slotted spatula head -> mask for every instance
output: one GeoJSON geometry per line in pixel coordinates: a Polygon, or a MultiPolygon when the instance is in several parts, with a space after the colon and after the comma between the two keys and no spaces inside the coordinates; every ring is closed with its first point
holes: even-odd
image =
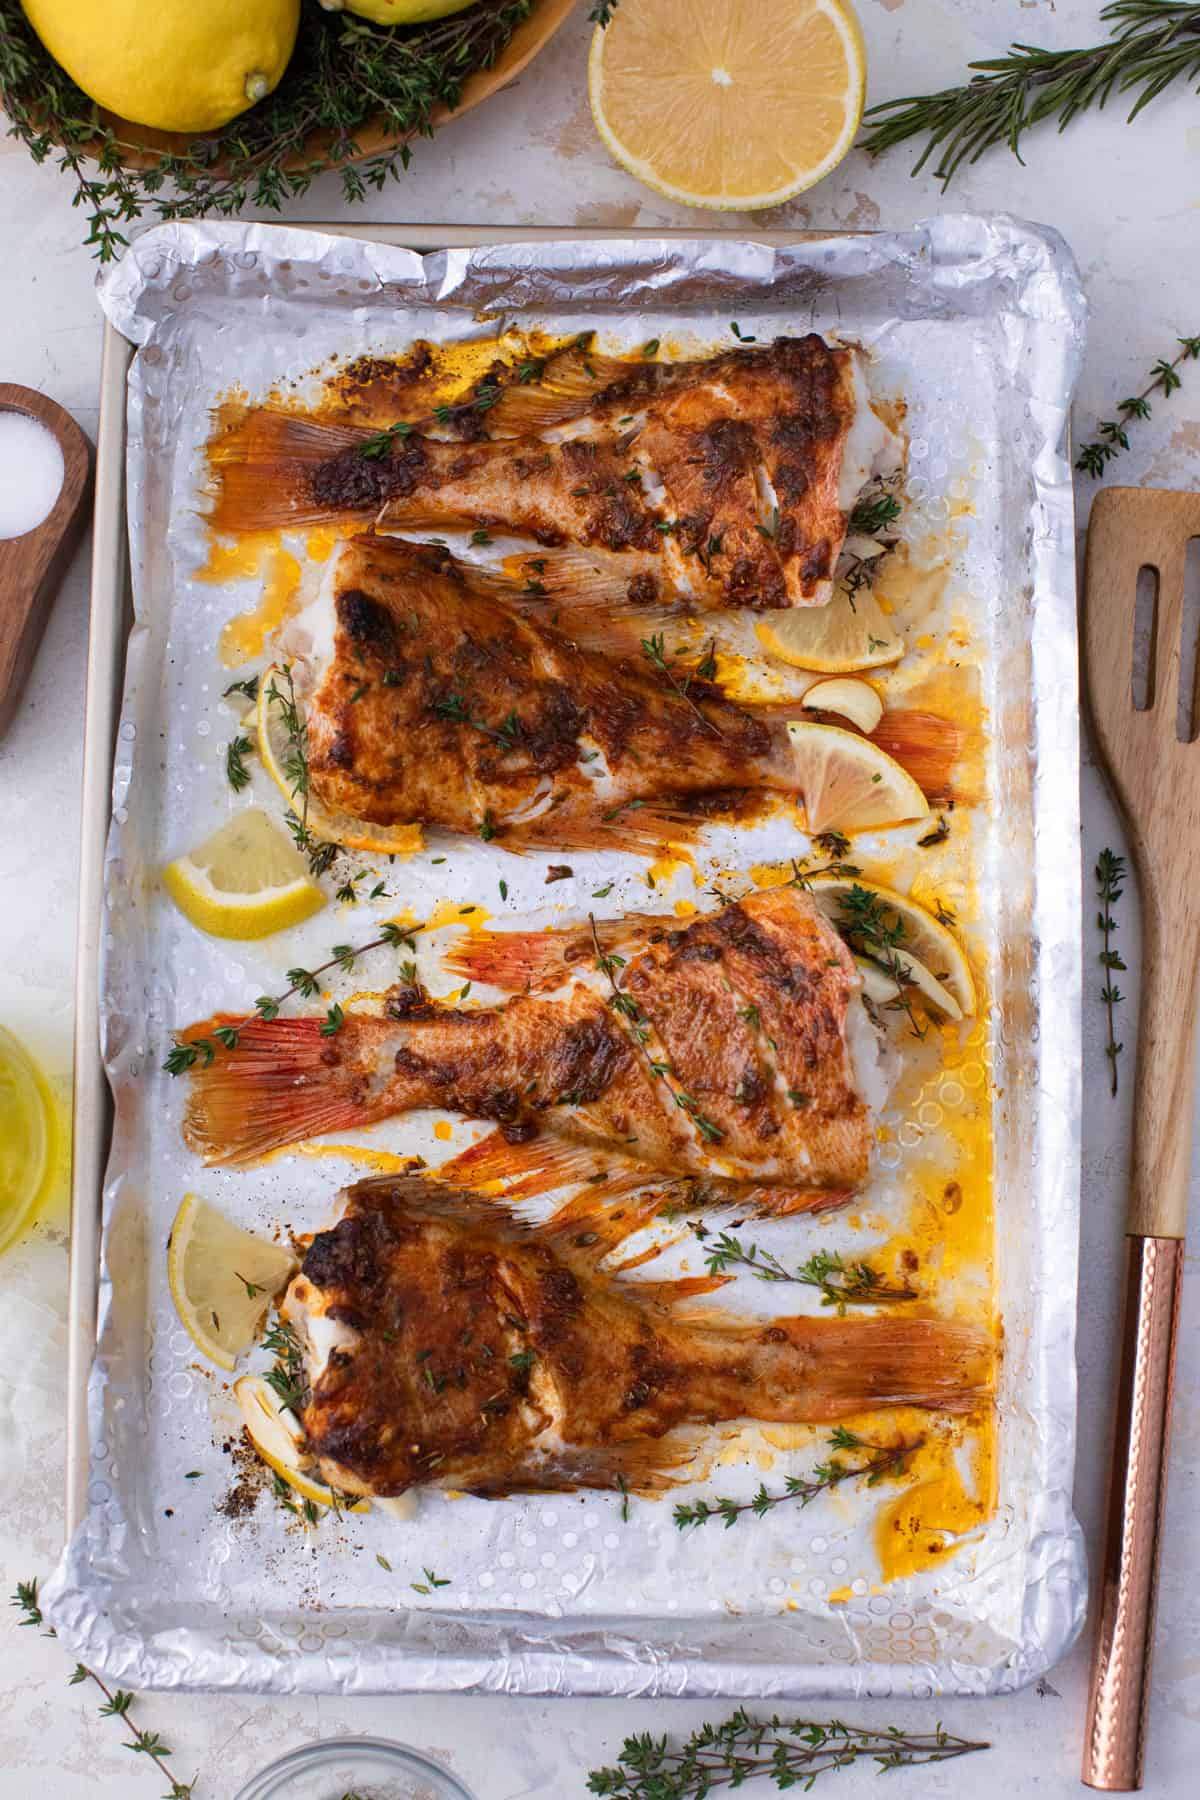
{"type": "Polygon", "coordinates": [[[1085,685],[1094,732],[1126,824],[1140,882],[1143,920],[1142,975],[1131,1231],[1151,1235],[1184,1236],[1194,1059],[1192,1026],[1200,943],[1200,742],[1195,741],[1198,693],[1195,654],[1184,656],[1184,593],[1188,543],[1200,535],[1200,493],[1114,488],[1101,493],[1094,504],[1088,534],[1083,615],[1085,685]],[[1153,571],[1143,584],[1156,592],[1148,631],[1139,631],[1139,657],[1145,655],[1146,704],[1139,709],[1134,700],[1135,628],[1139,571],[1153,571]]]}

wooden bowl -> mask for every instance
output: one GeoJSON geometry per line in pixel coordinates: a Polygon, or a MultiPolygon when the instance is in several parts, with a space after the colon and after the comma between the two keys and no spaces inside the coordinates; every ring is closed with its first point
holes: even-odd
{"type": "MultiPolygon", "coordinates": [[[[436,128],[474,108],[519,76],[565,21],[575,4],[575,0],[536,0],[532,11],[516,29],[492,66],[472,74],[463,83],[458,107],[438,106],[431,116],[431,124],[436,128]]],[[[181,154],[204,133],[189,134],[163,131],[134,123],[101,108],[101,117],[120,142],[124,166],[149,169],[165,154],[181,154]]],[[[356,132],[357,153],[341,159],[338,166],[366,161],[392,150],[405,140],[389,132],[382,124],[369,122],[356,132]]],[[[316,132],[282,165],[289,171],[307,168],[315,155],[320,157],[329,144],[329,133],[316,132]]],[[[225,165],[217,160],[208,172],[220,175],[225,165]]]]}

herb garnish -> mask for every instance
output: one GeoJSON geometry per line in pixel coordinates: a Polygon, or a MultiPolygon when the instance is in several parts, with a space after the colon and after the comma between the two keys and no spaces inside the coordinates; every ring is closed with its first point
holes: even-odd
{"type": "Polygon", "coordinates": [[[707,1270],[715,1275],[737,1265],[749,1269],[759,1280],[799,1284],[819,1289],[824,1306],[834,1306],[843,1314],[848,1304],[878,1304],[918,1299],[918,1291],[906,1283],[891,1283],[869,1264],[862,1261],[846,1262],[838,1252],[818,1251],[796,1270],[788,1270],[777,1257],[753,1244],[746,1245],[724,1230],[711,1245],[705,1227],[694,1224],[693,1229],[705,1244],[707,1270]]]}
{"type": "Polygon", "coordinates": [[[756,1778],[772,1781],[778,1791],[809,1789],[820,1775],[862,1763],[876,1765],[877,1772],[952,1760],[990,1747],[986,1741],[970,1740],[947,1733],[939,1724],[932,1733],[911,1733],[894,1726],[878,1728],[854,1726],[837,1719],[823,1723],[807,1719],[754,1719],[741,1708],[720,1725],[704,1724],[677,1748],[647,1733],[625,1739],[617,1766],[590,1771],[587,1792],[617,1800],[702,1800],[719,1788],[738,1788],[756,1778]]]}
{"type": "Polygon", "coordinates": [[[291,666],[285,664],[279,672],[287,688],[286,694],[278,687],[274,675],[267,691],[268,702],[279,710],[287,740],[283,768],[291,789],[294,810],[287,815],[286,823],[297,846],[307,857],[310,873],[316,877],[326,872],[338,854],[338,846],[320,841],[311,834],[307,824],[310,785],[307,726],[296,699],[291,666]],[[294,809],[299,798],[299,811],[294,809]]]}
{"type": "Polygon", "coordinates": [[[227,744],[225,755],[225,770],[227,779],[234,792],[240,792],[250,783],[250,773],[246,767],[244,757],[252,752],[253,747],[250,739],[243,735],[238,735],[227,744]]]}
{"type": "Polygon", "coordinates": [[[906,933],[902,916],[893,910],[890,921],[886,904],[873,890],[855,883],[846,893],[838,896],[841,915],[835,922],[840,934],[852,950],[878,963],[901,988],[901,994],[888,1004],[889,1009],[903,1011],[907,1015],[911,1032],[919,1039],[925,1037],[928,1027],[920,1025],[903,989],[910,982],[907,967],[896,953],[906,933]]]}
{"type": "MultiPolygon", "coordinates": [[[[1098,478],[1102,475],[1108,462],[1130,446],[1126,428],[1134,419],[1143,420],[1151,417],[1150,395],[1160,391],[1165,398],[1182,386],[1178,369],[1183,362],[1200,358],[1200,336],[1178,338],[1181,349],[1171,362],[1161,357],[1152,365],[1151,378],[1140,392],[1121,401],[1116,408],[1120,419],[1100,421],[1097,427],[1100,439],[1082,445],[1075,463],[1076,469],[1098,478]]],[[[1197,28],[1200,28],[1200,6],[1197,11],[1197,28]]]]}
{"type": "Polygon", "coordinates": [[[1076,49],[1050,50],[1015,42],[1005,55],[969,63],[972,81],[959,87],[877,103],[865,112],[870,127],[858,146],[874,157],[913,137],[929,138],[911,173],[917,175],[933,154],[938,156],[933,173],[945,189],[964,162],[972,163],[997,144],[1005,144],[1020,161],[1022,134],[1047,118],[1057,117],[1060,131],[1081,112],[1103,107],[1112,95],[1138,94],[1126,118],[1130,123],[1146,105],[1175,80],[1200,77],[1200,6],[1168,0],[1110,0],[1099,16],[1112,29],[1106,42],[1076,49]]]}
{"type": "MultiPolygon", "coordinates": [[[[140,1729],[129,1715],[135,1698],[131,1692],[119,1688],[111,1689],[101,1677],[83,1663],[76,1663],[68,1682],[72,1687],[91,1680],[105,1697],[98,1709],[100,1717],[113,1717],[122,1721],[132,1735],[124,1744],[131,1751],[147,1756],[171,1787],[162,1800],[193,1800],[194,1782],[182,1782],[175,1777],[166,1760],[175,1753],[161,1739],[157,1732],[140,1729]]],[[[39,1627],[45,1622],[38,1601],[38,1582],[36,1578],[30,1581],[18,1581],[11,1603],[25,1615],[18,1622],[19,1627],[39,1627]]],[[[51,1627],[44,1635],[55,1637],[57,1633],[51,1627]]]]}
{"type": "Polygon", "coordinates": [[[247,678],[233,681],[223,692],[222,698],[227,698],[236,693],[243,695],[249,703],[253,704],[257,702],[260,677],[257,673],[247,678]]]}
{"type": "Polygon", "coordinates": [[[1122,897],[1126,870],[1125,858],[1106,848],[1100,853],[1095,870],[1100,911],[1097,916],[1097,925],[1103,936],[1103,946],[1098,959],[1106,974],[1100,997],[1106,1008],[1108,1031],[1106,1054],[1110,1064],[1111,1094],[1115,1097],[1118,1091],[1118,1057],[1124,1045],[1115,1038],[1115,1007],[1125,1000],[1113,979],[1113,971],[1126,971],[1126,965],[1112,943],[1116,925],[1112,910],[1122,897]]]}
{"type": "Polygon", "coordinates": [[[412,434],[415,426],[409,421],[397,421],[390,426],[377,432],[359,444],[358,453],[362,458],[370,460],[380,460],[391,454],[397,439],[402,439],[412,434]]]}
{"type": "Polygon", "coordinates": [[[666,653],[664,635],[660,632],[640,641],[642,652],[652,668],[663,677],[679,698],[685,702],[703,725],[722,738],[724,734],[717,725],[702,712],[690,695],[689,690],[694,677],[706,680],[713,678],[700,672],[710,666],[714,676],[716,671],[715,659],[709,651],[697,669],[685,672],[682,681],[677,678],[666,653]]]}
{"type": "Polygon", "coordinates": [[[687,1529],[720,1517],[727,1529],[748,1512],[759,1518],[778,1505],[796,1501],[803,1509],[825,1492],[851,1479],[864,1478],[872,1486],[888,1476],[902,1472],[908,1459],[925,1440],[901,1441],[889,1446],[869,1442],[839,1424],[827,1440],[832,1450],[865,1453],[861,1462],[847,1463],[832,1459],[815,1467],[810,1478],[788,1477],[783,1490],[771,1495],[762,1483],[753,1498],[739,1502],[727,1497],[676,1504],[673,1515],[677,1529],[687,1529]]]}
{"type": "Polygon", "coordinates": [[[452,1584],[450,1578],[439,1578],[430,1568],[423,1568],[425,1582],[413,1582],[409,1585],[416,1591],[424,1595],[428,1595],[435,1589],[446,1587],[452,1584]]]}
{"type": "Polygon", "coordinates": [[[901,511],[900,503],[894,494],[884,493],[870,499],[860,499],[849,514],[848,529],[852,533],[873,536],[898,519],[901,511]]]}
{"type": "Polygon", "coordinates": [[[289,1323],[279,1320],[263,1336],[262,1343],[267,1352],[275,1357],[275,1362],[264,1378],[283,1405],[298,1414],[307,1406],[310,1394],[301,1345],[294,1329],[289,1323]]]}
{"type": "MultiPolygon", "coordinates": [[[[319,976],[336,967],[348,973],[358,958],[382,946],[403,947],[415,952],[415,934],[423,929],[423,923],[404,927],[389,922],[381,927],[379,936],[360,946],[336,945],[329,959],[311,970],[295,966],[287,971],[289,987],[279,995],[257,997],[253,1005],[259,1018],[270,1021],[277,1017],[283,1005],[294,996],[311,999],[318,991],[319,976]]],[[[213,1060],[217,1046],[212,1040],[201,1038],[175,1042],[161,1066],[165,1072],[177,1077],[200,1060],[206,1068],[213,1060]]],[[[238,1048],[241,1026],[219,1026],[212,1032],[216,1043],[230,1050],[238,1048]]],[[[322,1027],[322,1035],[331,1035],[342,1023],[341,1008],[333,1007],[322,1027]],[[336,1026],[330,1023],[335,1012],[339,1016],[336,1026]]]]}
{"type": "Polygon", "coordinates": [[[317,174],[336,169],[345,202],[357,203],[382,190],[410,164],[412,138],[431,135],[433,115],[440,106],[457,107],[467,76],[492,65],[530,9],[533,0],[480,0],[465,12],[417,27],[389,30],[305,0],[302,27],[286,73],[273,93],[220,129],[195,135],[181,150],[133,163],[144,151],[143,134],[106,123],[96,107],[47,53],[16,3],[0,8],[0,108],[37,163],[52,160],[72,178],[89,227],[86,239],[102,261],[110,261],[127,242],[123,227],[149,212],[166,221],[201,216],[236,217],[255,207],[278,212],[290,201],[306,194],[317,174]],[[364,128],[377,125],[387,147],[361,164],[351,162],[364,128]]]}

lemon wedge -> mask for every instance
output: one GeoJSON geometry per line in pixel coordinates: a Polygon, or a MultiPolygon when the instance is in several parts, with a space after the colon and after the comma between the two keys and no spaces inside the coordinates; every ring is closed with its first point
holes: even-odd
{"type": "Polygon", "coordinates": [[[811,887],[812,896],[836,925],[846,923],[846,909],[840,904],[853,888],[867,891],[876,901],[889,934],[897,937],[888,957],[888,969],[905,982],[917,988],[928,1002],[953,1021],[974,1015],[977,1007],[976,987],[967,956],[953,933],[924,907],[890,887],[843,876],[814,876],[811,887]]]}
{"type": "Polygon", "coordinates": [[[853,143],[863,109],[866,57],[858,22],[844,0],[626,0],[594,34],[589,61],[589,96],[595,125],[610,152],[629,172],[664,196],[684,204],[721,209],[751,210],[776,206],[815,184],[841,161],[853,143]]]}
{"type": "Polygon", "coordinates": [[[202,1352],[224,1370],[233,1370],[237,1358],[254,1340],[269,1303],[294,1272],[297,1264],[290,1251],[243,1229],[193,1193],[183,1198],[172,1225],[167,1252],[168,1279],[173,1302],[182,1325],[202,1352]]]}
{"type": "Polygon", "coordinates": [[[419,824],[376,825],[341,811],[327,808],[310,792],[305,806],[296,779],[296,752],[288,731],[284,709],[277,696],[290,696],[292,690],[281,667],[271,664],[260,677],[257,707],[257,740],[262,763],[292,813],[303,816],[306,827],[314,839],[362,852],[380,854],[410,853],[422,849],[423,835],[419,824]]]}
{"type": "Polygon", "coordinates": [[[840,727],[814,722],[792,721],[788,725],[799,789],[803,796],[808,830],[814,834],[833,829],[850,832],[882,828],[927,817],[929,808],[922,790],[898,762],[868,739],[840,727]]]}
{"type": "Polygon", "coordinates": [[[789,664],[830,676],[894,664],[904,655],[904,641],[892,628],[868,587],[861,587],[853,597],[843,588],[838,588],[826,606],[782,609],[756,623],[756,634],[766,650],[789,664]]]}
{"type": "Polygon", "coordinates": [[[361,1514],[370,1511],[369,1503],[363,1499],[345,1500],[325,1483],[308,1473],[313,1461],[306,1449],[302,1425],[294,1412],[284,1404],[263,1376],[248,1374],[234,1383],[234,1392],[244,1424],[256,1451],[266,1465],[298,1494],[320,1507],[332,1507],[361,1514]]]}
{"type": "Polygon", "coordinates": [[[834,678],[816,682],[803,696],[804,708],[836,713],[848,719],[864,733],[870,735],[878,725],[883,715],[883,703],[876,689],[868,682],[851,678],[834,678]]]}
{"type": "Polygon", "coordinates": [[[303,857],[265,811],[252,808],[230,820],[197,849],[166,866],[162,881],[172,900],[195,927],[214,937],[243,940],[257,939],[299,923],[324,906],[325,896],[309,876],[303,857]]]}

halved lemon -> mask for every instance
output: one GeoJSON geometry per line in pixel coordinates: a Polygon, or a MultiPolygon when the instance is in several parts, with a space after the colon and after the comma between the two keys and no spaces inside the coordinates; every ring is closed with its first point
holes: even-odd
{"type": "Polygon", "coordinates": [[[292,813],[304,817],[305,826],[315,839],[365,853],[386,854],[420,851],[424,842],[419,824],[376,825],[339,810],[327,808],[310,792],[306,803],[288,766],[295,754],[277,694],[291,694],[283,671],[276,665],[270,665],[260,678],[257,706],[257,733],[259,752],[264,766],[292,813]]]}
{"type": "Polygon", "coordinates": [[[813,835],[831,829],[853,832],[882,828],[927,817],[929,806],[921,789],[898,762],[871,741],[843,728],[815,722],[795,721],[788,724],[799,790],[803,794],[807,827],[813,835]]]}
{"type": "Polygon", "coordinates": [[[259,1456],[292,1490],[321,1507],[337,1506],[339,1510],[364,1513],[371,1509],[367,1500],[345,1501],[326,1484],[307,1472],[313,1461],[305,1448],[303,1428],[295,1413],[285,1406],[266,1379],[258,1374],[241,1377],[234,1385],[234,1393],[247,1431],[259,1456]]]}
{"type": "Polygon", "coordinates": [[[756,634],[768,652],[795,666],[831,676],[895,663],[904,655],[904,640],[894,631],[868,587],[863,587],[852,597],[840,587],[826,606],[782,609],[756,623],[756,634]]]}
{"type": "Polygon", "coordinates": [[[778,205],[815,184],[839,163],[853,144],[864,102],[866,57],[858,21],[843,0],[622,0],[607,26],[594,32],[589,62],[589,96],[595,125],[610,152],[629,172],[661,194],[684,204],[720,209],[755,210],[778,205]]]}
{"type": "Polygon", "coordinates": [[[835,924],[845,923],[846,912],[839,902],[855,887],[866,891],[876,899],[890,933],[899,927],[899,936],[892,952],[896,972],[921,991],[925,999],[953,1021],[974,1014],[977,1004],[976,987],[967,957],[955,936],[932,914],[910,898],[884,885],[844,876],[814,877],[811,894],[835,924]]]}
{"type": "Polygon", "coordinates": [[[232,818],[198,848],[168,865],[162,874],[163,885],[179,909],[199,929],[216,937],[240,940],[258,939],[294,925],[320,910],[326,898],[308,875],[305,860],[268,814],[260,809],[251,809],[232,818]]]}
{"type": "Polygon", "coordinates": [[[178,1318],[200,1350],[223,1369],[233,1370],[238,1356],[252,1344],[271,1300],[290,1278],[297,1265],[290,1251],[242,1228],[194,1194],[184,1196],[173,1221],[167,1249],[168,1281],[178,1318]]]}
{"type": "Polygon", "coordinates": [[[803,696],[803,707],[838,714],[849,719],[864,734],[869,735],[876,729],[883,715],[883,703],[876,689],[868,682],[851,678],[833,678],[816,682],[803,696]]]}

